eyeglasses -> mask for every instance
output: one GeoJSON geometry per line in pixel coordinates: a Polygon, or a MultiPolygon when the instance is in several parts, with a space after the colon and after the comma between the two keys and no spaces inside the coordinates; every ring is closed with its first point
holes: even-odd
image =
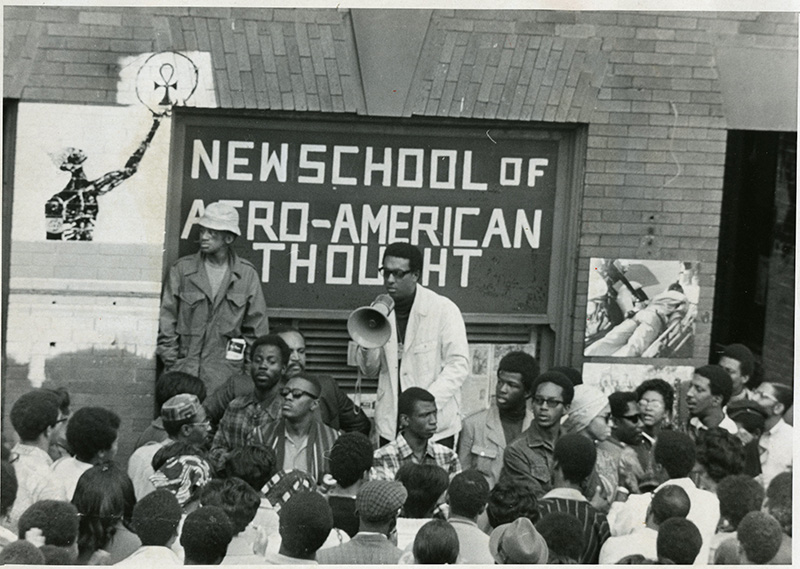
{"type": "Polygon", "coordinates": [[[639,399],[638,403],[640,407],[663,407],[664,403],[658,399],[639,399]]]}
{"type": "Polygon", "coordinates": [[[298,399],[304,395],[308,396],[313,399],[317,399],[317,396],[309,392],[300,389],[296,389],[282,388],[279,393],[284,399],[291,394],[293,399],[298,399]]]}
{"type": "Polygon", "coordinates": [[[206,427],[209,427],[211,423],[210,422],[209,420],[205,420],[207,421],[190,423],[190,425],[206,427]]]}
{"type": "Polygon", "coordinates": [[[385,279],[390,276],[394,276],[397,281],[414,271],[410,270],[393,269],[395,270],[385,268],[380,266],[379,271],[385,279]]]}
{"type": "Polygon", "coordinates": [[[534,397],[532,400],[535,406],[540,406],[545,405],[547,408],[552,409],[556,408],[560,404],[564,404],[563,400],[540,398],[542,397],[534,397]]]}

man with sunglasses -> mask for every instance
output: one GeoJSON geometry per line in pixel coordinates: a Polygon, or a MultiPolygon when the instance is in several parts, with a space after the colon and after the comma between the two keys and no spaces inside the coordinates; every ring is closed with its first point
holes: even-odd
{"type": "Polygon", "coordinates": [[[407,243],[392,243],[385,249],[381,270],[386,291],[394,302],[394,308],[388,316],[391,328],[391,337],[383,347],[369,349],[362,346],[357,353],[357,361],[362,374],[379,377],[375,414],[375,423],[382,445],[394,440],[397,432],[399,394],[410,387],[418,387],[428,391],[435,396],[438,418],[438,428],[432,439],[453,449],[456,436],[461,428],[461,388],[469,372],[469,352],[464,321],[460,310],[451,300],[419,285],[423,267],[423,254],[417,247],[407,243]]]}
{"type": "Polygon", "coordinates": [[[574,394],[573,384],[566,376],[558,372],[549,371],[538,376],[531,388],[534,419],[529,428],[518,438],[506,447],[503,457],[503,468],[500,475],[501,479],[508,477],[512,480],[530,484],[534,490],[537,500],[552,488],[552,475],[554,464],[554,451],[556,443],[561,434],[561,419],[568,413],[574,394]]]}
{"type": "Polygon", "coordinates": [[[647,464],[649,450],[644,446],[642,437],[643,425],[638,403],[638,398],[635,392],[613,392],[608,398],[613,419],[611,436],[607,441],[619,448],[620,484],[632,493],[639,493],[639,484],[646,478],[643,464],[647,464]]]}
{"type": "Polygon", "coordinates": [[[279,391],[281,402],[281,416],[279,420],[262,425],[257,431],[254,442],[268,446],[276,452],[278,468],[285,471],[300,470],[309,474],[321,485],[325,474],[329,472],[328,456],[338,436],[338,431],[324,424],[316,410],[319,404],[321,388],[315,377],[298,375],[290,379],[279,391]]]}

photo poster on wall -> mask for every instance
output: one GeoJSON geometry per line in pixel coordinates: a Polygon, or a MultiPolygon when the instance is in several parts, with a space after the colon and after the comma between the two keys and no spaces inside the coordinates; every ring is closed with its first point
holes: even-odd
{"type": "Polygon", "coordinates": [[[465,418],[474,413],[488,408],[494,397],[498,366],[502,358],[511,351],[523,351],[536,357],[537,346],[534,342],[527,344],[470,344],[471,370],[462,387],[462,413],[465,418]]]}
{"type": "Polygon", "coordinates": [[[688,418],[688,411],[685,405],[685,397],[681,396],[685,391],[694,374],[694,367],[686,366],[610,363],[584,363],[582,369],[583,383],[597,387],[607,395],[620,391],[634,391],[643,381],[651,379],[661,379],[667,382],[675,391],[673,410],[673,419],[675,424],[684,424],[688,418]]]}
{"type": "Polygon", "coordinates": [[[586,325],[584,340],[584,356],[632,358],[691,358],[694,354],[695,323],[699,296],[699,263],[692,261],[592,258],[589,264],[586,325]]]}

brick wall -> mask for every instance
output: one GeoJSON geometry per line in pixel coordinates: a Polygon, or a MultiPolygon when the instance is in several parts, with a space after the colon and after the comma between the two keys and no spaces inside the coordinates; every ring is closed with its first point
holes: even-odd
{"type": "MultiPolygon", "coordinates": [[[[578,248],[568,261],[574,278],[574,301],[568,308],[571,337],[559,363],[581,365],[588,266],[591,256],[698,261],[702,263],[695,358],[683,364],[701,364],[708,353],[727,127],[726,101],[714,53],[722,46],[795,54],[797,47],[797,15],[792,13],[479,11],[433,10],[418,60],[406,63],[415,68],[402,113],[417,116],[500,120],[587,125],[578,248]]],[[[70,103],[85,107],[88,118],[103,109],[124,111],[118,91],[125,61],[162,49],[204,52],[209,56],[214,96],[195,104],[230,109],[263,109],[367,114],[349,10],[201,8],[44,7],[14,6],[4,10],[4,95],[26,102],[70,103]]],[[[87,257],[82,250],[69,271],[61,266],[72,250],[15,238],[12,249],[12,293],[9,305],[9,350],[8,399],[39,379],[71,382],[79,402],[92,400],[105,390],[102,400],[117,406],[131,426],[142,425],[149,413],[149,391],[139,379],[153,374],[152,358],[162,245],[135,239],[106,248],[92,243],[90,266],[80,265],[87,257]],[[104,283],[74,292],[65,278],[104,283]],[[36,359],[26,344],[37,343],[36,359]],[[14,280],[40,278],[49,282],[14,280]]],[[[29,199],[29,186],[15,186],[15,204],[29,199]]],[[[163,163],[154,190],[166,191],[166,167],[163,163]]],[[[167,216],[159,204],[147,215],[167,216]]]]}

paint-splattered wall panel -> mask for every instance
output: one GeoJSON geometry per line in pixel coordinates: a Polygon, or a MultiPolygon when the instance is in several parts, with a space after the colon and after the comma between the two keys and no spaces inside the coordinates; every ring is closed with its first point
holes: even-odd
{"type": "Polygon", "coordinates": [[[140,431],[149,420],[155,368],[154,355],[162,264],[170,119],[161,121],[143,155],[130,161],[155,124],[152,115],[141,106],[118,106],[114,107],[24,103],[19,105],[9,289],[6,396],[11,400],[34,385],[63,385],[70,391],[75,409],[85,405],[109,406],[122,416],[121,454],[127,455],[133,443],[123,434],[140,431]]]}

